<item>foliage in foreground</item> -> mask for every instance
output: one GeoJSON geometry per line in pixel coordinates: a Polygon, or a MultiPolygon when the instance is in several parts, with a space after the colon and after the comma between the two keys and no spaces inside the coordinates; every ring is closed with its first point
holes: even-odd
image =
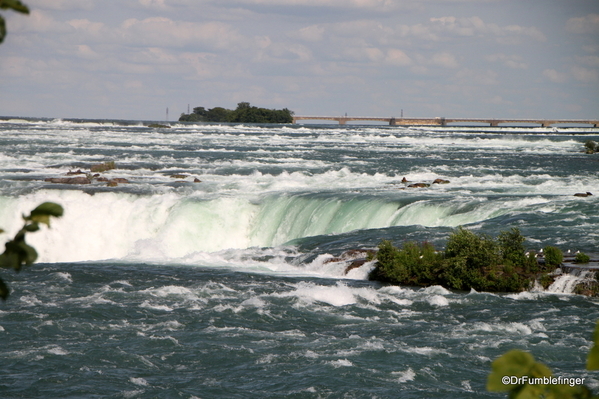
{"type": "Polygon", "coordinates": [[[587,140],[584,145],[585,147],[585,152],[588,154],[593,154],[597,152],[599,152],[599,145],[595,142],[591,140],[587,140]]]}
{"type": "Polygon", "coordinates": [[[394,247],[390,241],[384,241],[380,244],[375,268],[370,275],[370,279],[395,284],[418,286],[440,285],[451,289],[502,292],[519,292],[528,288],[532,279],[537,277],[537,273],[553,271],[561,262],[563,256],[557,247],[545,247],[546,262],[543,266],[539,264],[534,253],[525,256],[524,238],[518,229],[514,228],[506,232],[501,232],[497,239],[483,234],[476,234],[459,226],[450,236],[444,252],[437,252],[430,243],[418,244],[411,242],[404,243],[401,249],[394,247]]]}
{"type": "MultiPolygon", "coordinates": [[[[492,362],[492,372],[488,375],[487,390],[494,392],[509,392],[509,398],[528,399],[597,399],[583,383],[584,378],[569,378],[565,380],[554,376],[549,368],[545,365],[536,361],[530,353],[518,350],[511,350],[492,362]]],[[[599,321],[595,328],[593,339],[594,344],[589,353],[586,366],[587,370],[599,370],[599,321]]]]}
{"type": "Polygon", "coordinates": [[[197,122],[220,122],[243,123],[293,123],[293,112],[286,108],[281,110],[261,108],[251,106],[249,102],[240,102],[235,110],[231,110],[220,107],[217,107],[207,110],[203,107],[194,107],[192,114],[182,114],[178,121],[197,122]]]}
{"type": "MultiPolygon", "coordinates": [[[[0,9],[11,9],[20,13],[29,14],[29,10],[27,6],[22,3],[18,0],[0,0],[0,9]]],[[[4,18],[0,15],[0,43],[2,43],[5,37],[7,32],[6,30],[6,26],[4,18]]]]}
{"type": "Polygon", "coordinates": [[[590,262],[590,258],[587,254],[580,252],[575,255],[575,261],[573,262],[583,264],[588,263],[590,262]]]}
{"type": "MultiPolygon", "coordinates": [[[[36,250],[25,242],[26,234],[38,231],[41,223],[45,224],[50,228],[50,217],[61,217],[63,214],[63,209],[60,205],[46,201],[34,209],[29,216],[22,215],[25,223],[22,229],[16,234],[14,238],[5,244],[5,251],[0,256],[0,268],[14,269],[17,273],[21,270],[23,266],[28,266],[35,262],[38,255],[36,250]]],[[[9,295],[9,288],[0,277],[0,298],[5,301],[9,295]]],[[[0,229],[0,233],[4,231],[0,229]]]]}

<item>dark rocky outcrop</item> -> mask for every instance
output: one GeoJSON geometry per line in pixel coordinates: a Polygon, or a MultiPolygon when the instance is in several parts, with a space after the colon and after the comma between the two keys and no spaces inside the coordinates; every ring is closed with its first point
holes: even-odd
{"type": "Polygon", "coordinates": [[[43,181],[54,183],[61,184],[89,184],[92,182],[89,178],[81,176],[76,177],[56,178],[47,178],[43,181]]]}
{"type": "Polygon", "coordinates": [[[344,274],[346,274],[352,270],[360,267],[375,257],[376,251],[371,249],[367,250],[361,249],[353,249],[344,252],[339,256],[330,258],[324,261],[324,263],[344,262],[348,265],[345,267],[344,274]]]}
{"type": "MultiPolygon", "coordinates": [[[[406,183],[411,183],[406,177],[402,177],[401,183],[407,184],[406,187],[411,188],[426,188],[431,186],[431,184],[422,182],[409,184],[406,183]]],[[[431,183],[434,184],[446,184],[450,183],[450,181],[445,179],[437,178],[431,183]]]]}
{"type": "Polygon", "coordinates": [[[105,162],[100,164],[92,165],[89,170],[93,173],[97,172],[101,173],[110,170],[117,168],[114,161],[108,161],[110,162],[105,162]]]}
{"type": "Polygon", "coordinates": [[[587,193],[578,193],[574,194],[574,196],[579,197],[586,197],[594,195],[590,192],[585,192],[587,193]]]}
{"type": "Polygon", "coordinates": [[[365,264],[365,263],[369,261],[366,259],[357,259],[353,261],[345,268],[344,274],[348,274],[351,270],[358,268],[365,264]]]}

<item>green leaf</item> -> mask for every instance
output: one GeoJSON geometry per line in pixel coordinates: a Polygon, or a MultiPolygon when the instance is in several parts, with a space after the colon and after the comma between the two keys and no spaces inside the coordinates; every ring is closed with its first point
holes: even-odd
{"type": "Polygon", "coordinates": [[[599,321],[598,321],[595,328],[593,335],[593,340],[594,344],[589,353],[587,360],[587,364],[586,368],[589,370],[595,370],[599,369],[599,321]]]}
{"type": "Polygon", "coordinates": [[[2,279],[0,277],[0,297],[2,300],[6,300],[8,297],[10,293],[8,286],[4,283],[2,279]]]}
{"type": "Polygon", "coordinates": [[[18,12],[29,14],[29,10],[27,6],[20,1],[18,0],[4,0],[0,2],[0,8],[5,9],[12,9],[18,12]]]}
{"type": "Polygon", "coordinates": [[[39,230],[40,228],[38,223],[30,223],[32,224],[28,224],[23,228],[28,232],[35,232],[39,230]]]}
{"type": "Polygon", "coordinates": [[[38,256],[36,249],[31,246],[27,244],[23,241],[23,242],[19,243],[19,246],[22,254],[24,255],[22,259],[23,261],[26,265],[30,265],[36,261],[38,256]]]}
{"type": "Polygon", "coordinates": [[[18,271],[20,270],[23,264],[28,265],[32,264],[37,258],[37,253],[35,249],[29,245],[23,240],[16,241],[14,240],[6,243],[6,249],[3,255],[7,256],[13,268],[14,268],[18,271]],[[16,256],[16,265],[14,260],[16,256]]]}
{"type": "Polygon", "coordinates": [[[39,223],[43,223],[50,226],[50,217],[61,217],[64,212],[63,207],[55,203],[49,202],[45,202],[40,205],[33,210],[29,216],[24,218],[26,220],[39,223]]]}
{"type": "Polygon", "coordinates": [[[509,384],[506,384],[501,380],[505,377],[521,377],[524,375],[528,375],[529,372],[535,364],[534,357],[529,353],[518,350],[511,350],[495,360],[492,364],[492,372],[489,374],[487,384],[487,391],[502,392],[513,390],[514,386],[509,384]]]}
{"type": "Polygon", "coordinates": [[[16,253],[8,253],[5,251],[4,253],[0,255],[0,267],[4,268],[13,269],[17,269],[20,267],[19,258],[16,253]]]}
{"type": "Polygon", "coordinates": [[[36,207],[31,213],[31,216],[42,215],[47,215],[57,217],[61,217],[65,211],[61,205],[51,202],[45,202],[36,207]]]}
{"type": "Polygon", "coordinates": [[[6,35],[6,27],[5,22],[2,16],[0,16],[0,43],[2,43],[6,35]]]}
{"type": "Polygon", "coordinates": [[[537,363],[534,363],[530,370],[528,374],[529,376],[534,378],[543,377],[551,377],[552,373],[550,369],[545,365],[541,363],[535,362],[537,363]]]}
{"type": "Polygon", "coordinates": [[[543,397],[542,395],[546,392],[546,387],[543,385],[533,385],[527,384],[512,392],[509,397],[516,399],[539,399],[543,397]]]}

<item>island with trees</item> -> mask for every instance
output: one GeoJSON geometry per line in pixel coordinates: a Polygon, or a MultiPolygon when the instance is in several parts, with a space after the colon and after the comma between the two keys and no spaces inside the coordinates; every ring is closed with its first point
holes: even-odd
{"type": "MultiPolygon", "coordinates": [[[[546,290],[562,272],[563,253],[558,247],[546,246],[541,252],[541,257],[534,251],[526,251],[524,245],[525,239],[517,228],[502,232],[496,239],[484,234],[477,234],[459,226],[449,237],[444,251],[438,251],[429,243],[404,242],[402,248],[397,248],[389,241],[383,241],[374,254],[368,257],[377,261],[369,276],[373,280],[391,284],[413,286],[423,286],[440,285],[448,289],[466,291],[471,289],[488,292],[519,292],[528,290],[537,284],[546,290]]],[[[583,281],[576,285],[574,293],[590,296],[599,296],[599,277],[596,272],[594,278],[583,281]]],[[[591,261],[589,255],[579,252],[573,260],[575,264],[587,264],[591,261]]]]}
{"type": "Polygon", "coordinates": [[[275,123],[280,124],[293,123],[293,112],[286,108],[281,110],[261,108],[255,106],[251,106],[249,102],[240,102],[235,110],[231,110],[221,107],[217,107],[209,109],[202,107],[197,107],[193,108],[193,112],[189,114],[180,114],[179,122],[218,122],[241,123],[275,123]]]}

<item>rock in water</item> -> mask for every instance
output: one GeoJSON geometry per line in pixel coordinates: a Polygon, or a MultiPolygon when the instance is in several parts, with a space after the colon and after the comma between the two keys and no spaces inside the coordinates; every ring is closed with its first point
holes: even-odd
{"type": "Polygon", "coordinates": [[[79,177],[61,178],[47,178],[43,181],[54,183],[63,184],[90,184],[91,180],[86,177],[78,176],[79,177]]]}

